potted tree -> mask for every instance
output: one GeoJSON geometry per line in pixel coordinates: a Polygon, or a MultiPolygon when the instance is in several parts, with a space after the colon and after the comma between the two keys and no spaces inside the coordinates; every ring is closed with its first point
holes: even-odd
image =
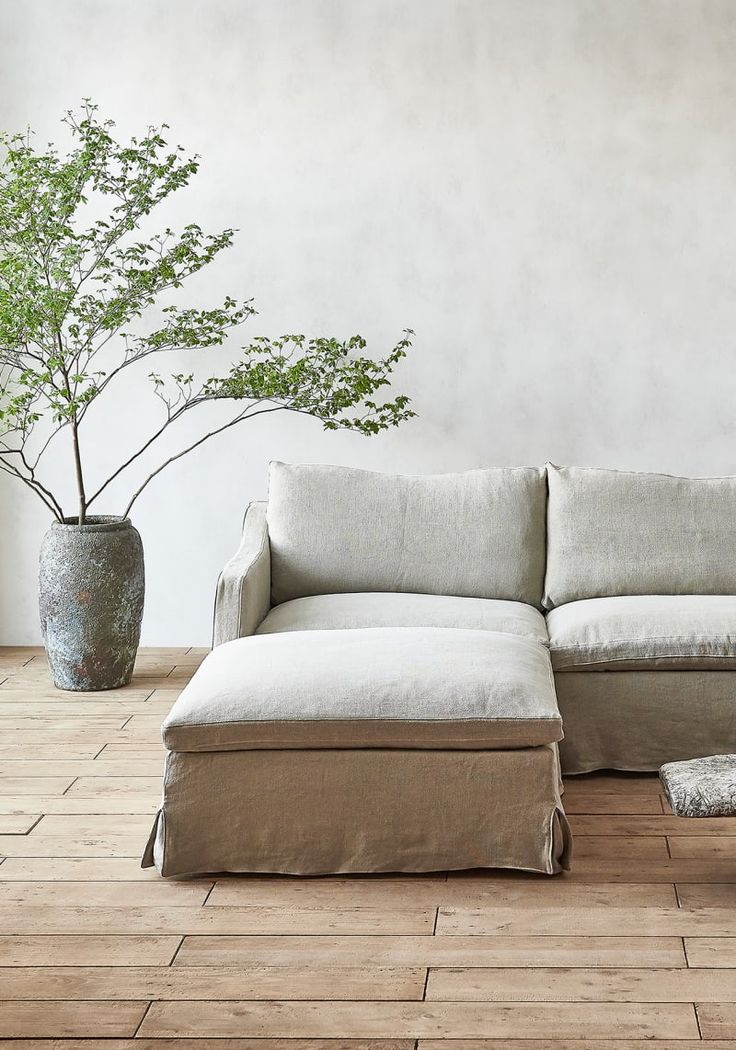
{"type": "Polygon", "coordinates": [[[274,339],[258,337],[243,347],[235,364],[203,381],[191,374],[150,372],[152,391],[161,401],[161,422],[143,443],[114,464],[106,478],[90,481],[80,437],[102,394],[112,395],[121,372],[174,350],[198,351],[218,346],[255,312],[252,301],[229,297],[211,308],[164,305],[155,324],[145,327],[144,315],[169,289],[177,289],[233,243],[234,229],[207,234],[194,222],[177,233],[168,228],[149,238],[136,237],[142,223],[158,204],[188,184],[199,168],[198,158],[166,144],[163,125],[125,143],[115,140],[112,121],[99,119],[96,106],[87,99],[80,112],[63,118],[75,141],[64,157],[52,146],[37,152],[30,133],[1,135],[0,186],[0,468],[30,488],[55,519],[43,542],[40,557],[40,612],[43,636],[55,685],[66,690],[94,690],[118,687],[130,681],[139,640],[144,598],[144,568],[141,538],[128,517],[138,497],[167,466],[213,436],[267,412],[288,411],[314,416],[328,429],[348,429],[372,436],[413,416],[407,396],[381,402],[374,399],[411,343],[408,329],[385,358],[364,357],[365,341],[358,335],[345,341],[289,335],[274,339]],[[129,470],[180,417],[213,400],[234,403],[229,417],[162,462],[134,486],[119,514],[99,514],[97,505],[112,481],[129,470]],[[64,507],[55,485],[44,476],[44,456],[59,434],[68,439],[77,497],[73,515],[64,507]]]}

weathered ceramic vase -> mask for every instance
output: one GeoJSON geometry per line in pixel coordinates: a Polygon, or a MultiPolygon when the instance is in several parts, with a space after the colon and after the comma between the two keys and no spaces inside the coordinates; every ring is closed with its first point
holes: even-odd
{"type": "Polygon", "coordinates": [[[54,524],[44,537],[40,554],[39,597],[42,632],[54,684],[60,689],[78,691],[106,690],[130,683],[139,641],[144,602],[144,563],[141,537],[128,518],[94,516],[80,526],[74,517],[54,524]]]}

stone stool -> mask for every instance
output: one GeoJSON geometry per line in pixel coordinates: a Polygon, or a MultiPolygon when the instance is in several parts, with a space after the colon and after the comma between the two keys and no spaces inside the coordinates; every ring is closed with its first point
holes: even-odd
{"type": "Polygon", "coordinates": [[[673,811],[676,815],[684,817],[724,817],[736,815],[736,754],[726,754],[690,760],[667,763],[660,768],[659,776],[673,811]]]}

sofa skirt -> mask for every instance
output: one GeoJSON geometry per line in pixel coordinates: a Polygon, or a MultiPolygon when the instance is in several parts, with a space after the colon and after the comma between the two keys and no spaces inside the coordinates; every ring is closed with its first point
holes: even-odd
{"type": "Polygon", "coordinates": [[[223,752],[168,752],[162,801],[142,863],[144,867],[155,865],[163,876],[195,875],[219,872],[246,872],[304,874],[434,871],[477,867],[510,868],[550,874],[569,868],[572,840],[561,802],[561,784],[557,744],[501,751],[341,750],[258,750],[223,752]]]}
{"type": "Polygon", "coordinates": [[[584,773],[600,769],[631,771],[654,771],[666,762],[736,751],[736,671],[676,670],[672,671],[635,671],[559,672],[554,677],[565,736],[559,747],[564,774],[584,773]]]}

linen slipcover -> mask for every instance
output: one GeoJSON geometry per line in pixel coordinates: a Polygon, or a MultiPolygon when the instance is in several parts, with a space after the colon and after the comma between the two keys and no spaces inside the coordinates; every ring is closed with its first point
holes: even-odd
{"type": "Polygon", "coordinates": [[[143,860],[144,867],[154,864],[163,876],[192,875],[220,872],[273,872],[299,874],[428,871],[479,867],[512,868],[551,874],[570,867],[571,835],[562,809],[557,745],[494,751],[392,750],[332,750],[192,752],[167,754],[162,803],[143,860]]]}
{"type": "Polygon", "coordinates": [[[548,503],[547,560],[544,606],[548,609],[580,599],[621,595],[736,594],[736,477],[690,479],[663,475],[547,465],[548,503]]]}
{"type": "Polygon", "coordinates": [[[272,601],[274,605],[299,597],[340,592],[395,591],[502,599],[541,605],[544,576],[546,487],[544,471],[538,468],[492,468],[457,474],[415,476],[383,474],[335,466],[271,464],[267,517],[271,551],[272,601]]]}
{"type": "MultiPolygon", "coordinates": [[[[581,600],[552,609],[547,618],[553,668],[557,671],[624,669],[651,670],[673,668],[736,671],[736,596],[708,595],[639,595],[581,600]]],[[[734,699],[736,703],[736,675],[734,681],[734,699]]]]}
{"type": "Polygon", "coordinates": [[[732,671],[698,670],[657,670],[653,671],[588,671],[555,674],[557,696],[565,734],[560,746],[562,769],[567,775],[601,769],[613,769],[629,771],[654,771],[667,762],[705,756],[726,751],[736,752],[736,674],[732,671]]]}
{"type": "Polygon", "coordinates": [[[533,639],[487,631],[434,628],[374,628],[361,630],[299,631],[237,639],[212,650],[173,706],[162,727],[164,745],[171,751],[204,751],[247,749],[382,747],[445,749],[517,748],[547,744],[562,737],[548,650],[533,639]]]}
{"type": "Polygon", "coordinates": [[[217,583],[214,618],[213,645],[217,646],[227,641],[253,634],[270,608],[271,558],[266,518],[266,502],[254,502],[248,506],[244,519],[240,544],[237,553],[223,568],[217,583]]]}
{"type": "Polygon", "coordinates": [[[548,639],[544,617],[538,610],[524,603],[487,599],[392,592],[369,592],[320,595],[295,599],[274,607],[260,624],[256,633],[269,634],[290,631],[370,628],[437,627],[488,630],[530,637],[545,645],[548,639]]]}

